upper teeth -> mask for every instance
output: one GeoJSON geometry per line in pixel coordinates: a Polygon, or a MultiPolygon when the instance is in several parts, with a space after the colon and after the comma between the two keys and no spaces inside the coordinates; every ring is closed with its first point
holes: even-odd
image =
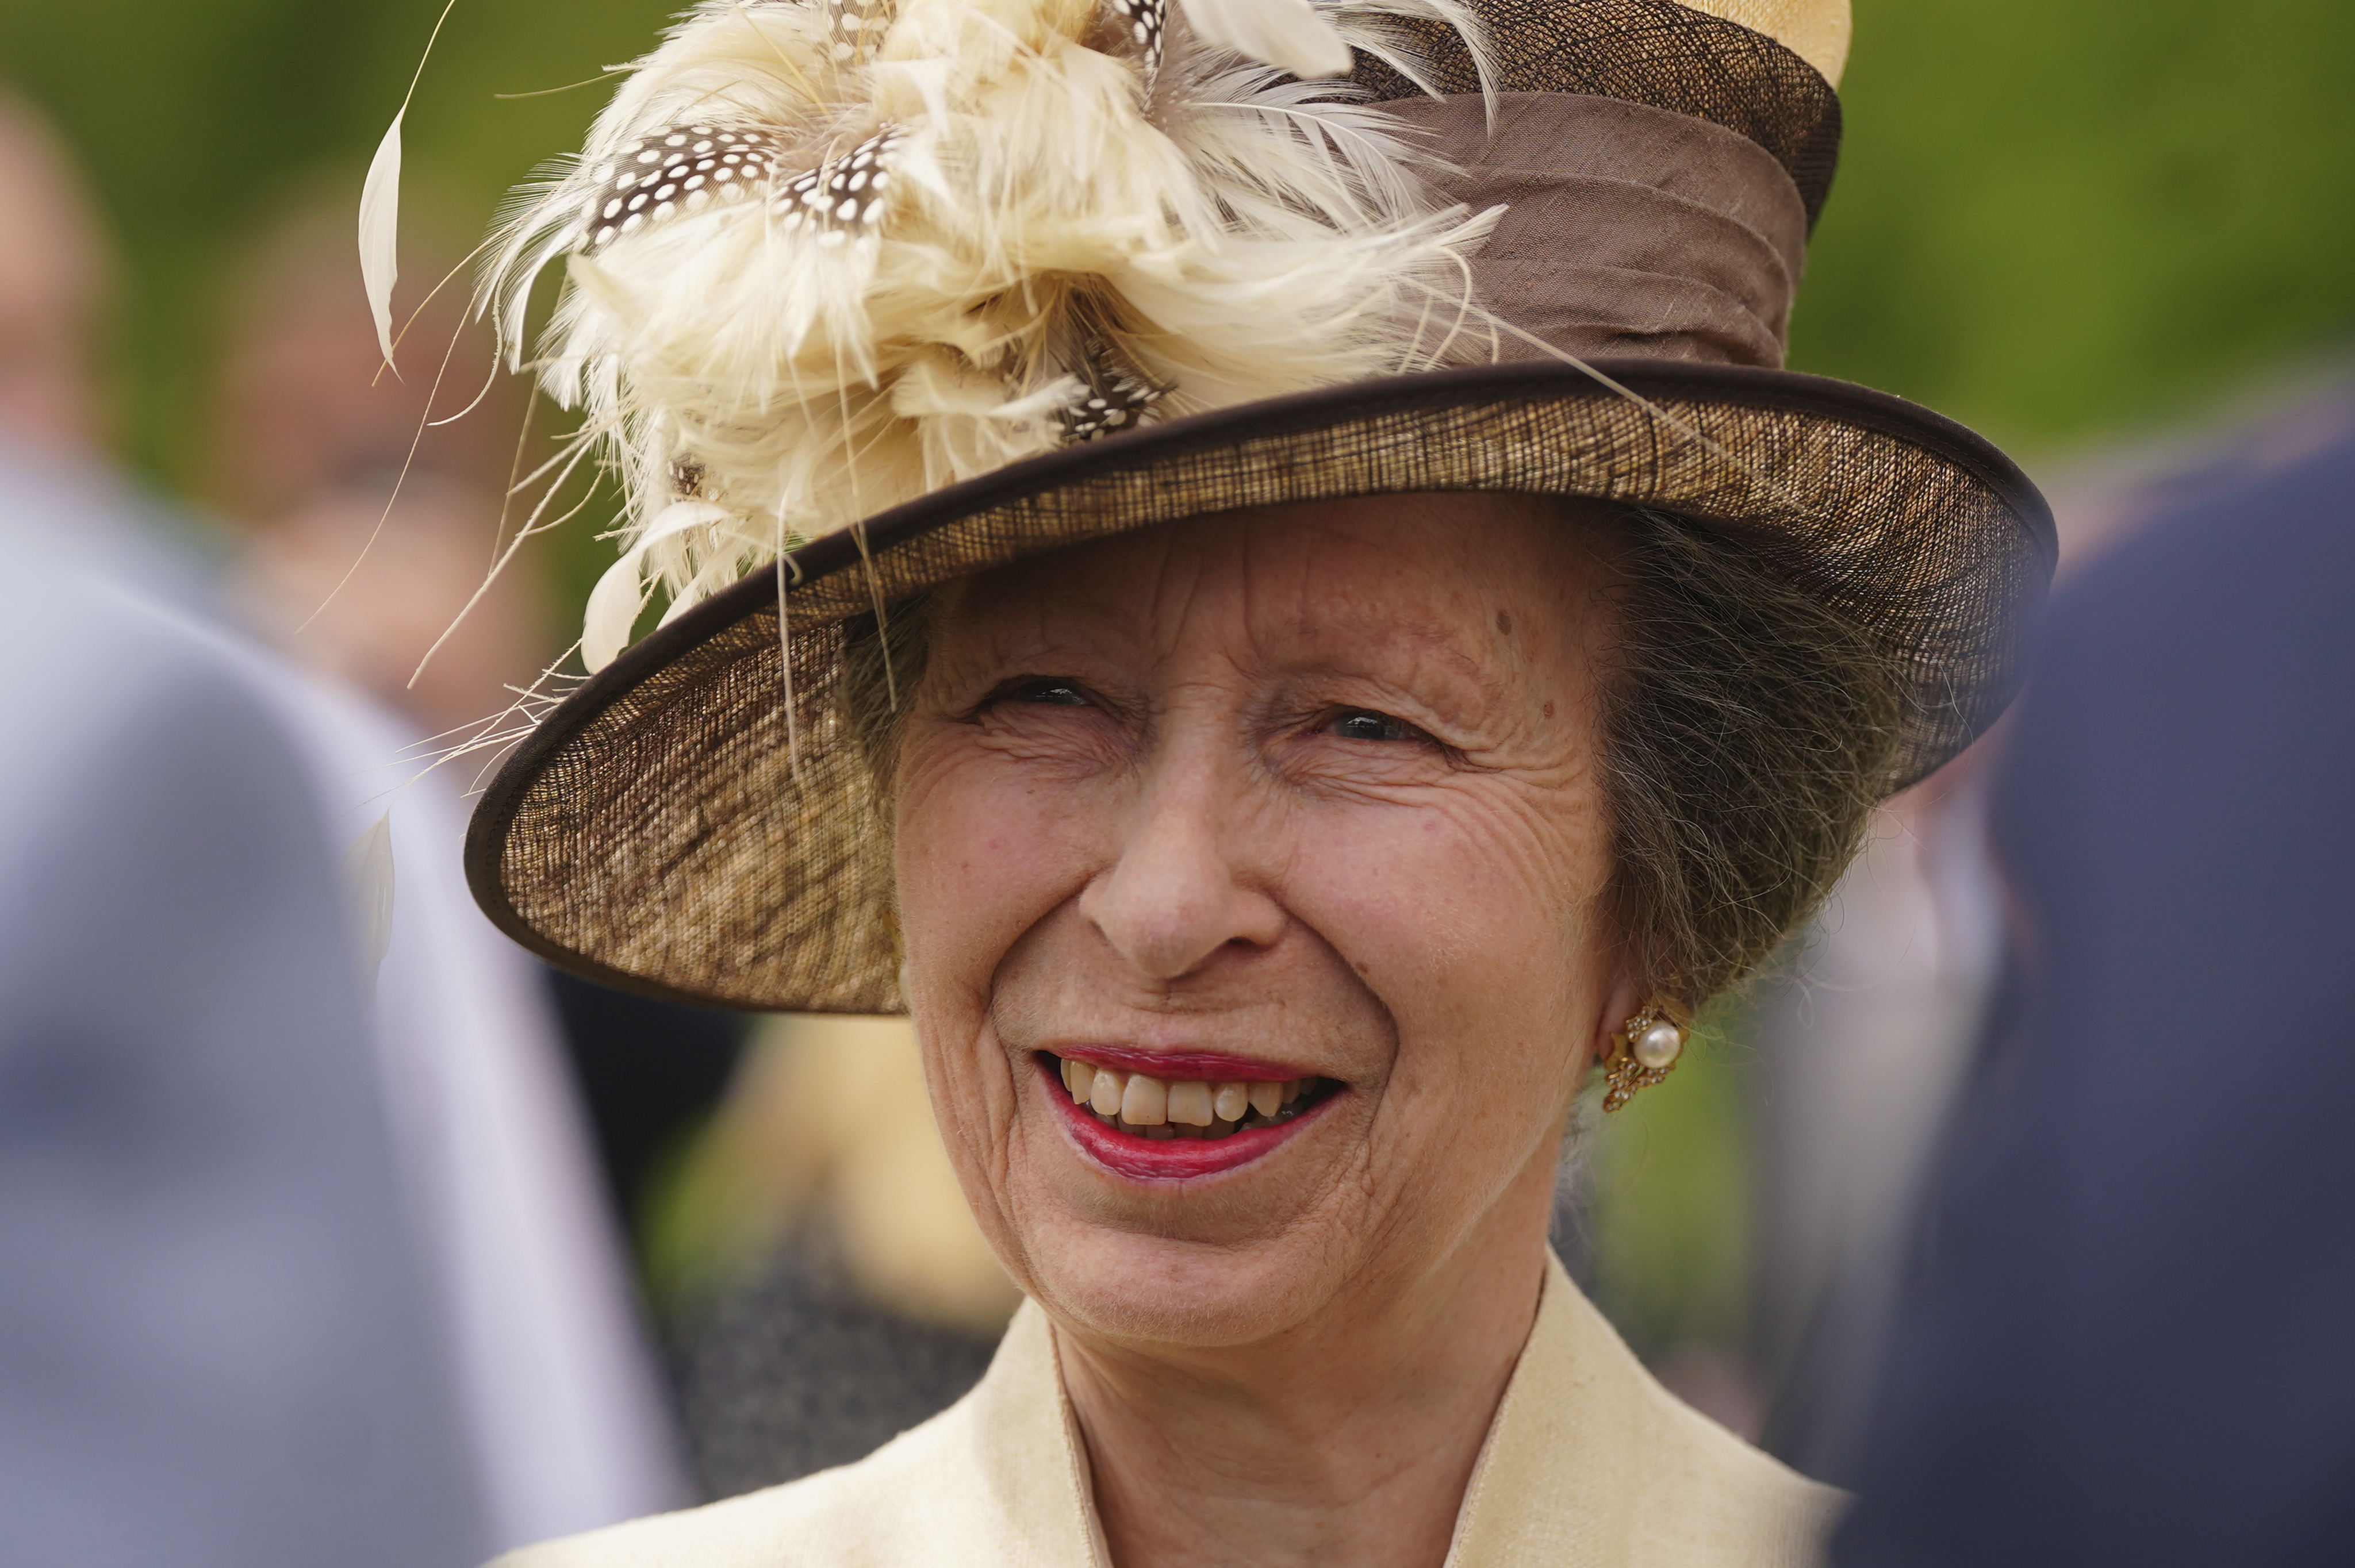
{"type": "Polygon", "coordinates": [[[1263,1125],[1296,1115],[1300,1097],[1313,1081],[1213,1083],[1197,1080],[1172,1083],[1148,1075],[1100,1067],[1065,1058],[1060,1063],[1061,1078],[1074,1103],[1085,1104],[1099,1117],[1155,1138],[1223,1136],[1248,1120],[1263,1125]]]}

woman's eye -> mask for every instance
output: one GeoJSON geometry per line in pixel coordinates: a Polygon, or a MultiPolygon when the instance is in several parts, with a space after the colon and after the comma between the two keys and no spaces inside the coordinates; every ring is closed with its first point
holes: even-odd
{"type": "Polygon", "coordinates": [[[1423,738],[1422,732],[1400,720],[1370,710],[1348,710],[1328,720],[1327,731],[1337,737],[1353,740],[1391,742],[1423,738]]]}
{"type": "Polygon", "coordinates": [[[1007,700],[1044,705],[1074,706],[1089,705],[1089,699],[1075,684],[1067,681],[1047,678],[1022,681],[1009,687],[1003,694],[1007,700]]]}

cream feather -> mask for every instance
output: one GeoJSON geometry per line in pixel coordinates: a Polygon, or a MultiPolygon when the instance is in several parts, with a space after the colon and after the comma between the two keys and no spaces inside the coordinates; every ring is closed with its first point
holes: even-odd
{"type": "Polygon", "coordinates": [[[392,292],[398,278],[399,193],[403,154],[403,122],[440,33],[457,0],[445,0],[400,105],[378,147],[364,183],[357,221],[357,239],[364,287],[385,364],[391,365],[396,348],[390,316],[392,292]]]}
{"type": "Polygon", "coordinates": [[[392,121],[373,158],[364,184],[358,217],[357,236],[364,287],[384,361],[389,365],[395,356],[390,316],[391,294],[398,279],[398,202],[402,157],[402,127],[406,104],[392,121]]]}
{"type": "Polygon", "coordinates": [[[1180,0],[1196,33],[1206,42],[1312,81],[1347,76],[1351,65],[1350,48],[1337,28],[1305,0],[1180,0]]]}
{"type": "MultiPolygon", "coordinates": [[[[709,0],[634,68],[575,162],[525,195],[506,228],[484,297],[513,359],[522,360],[525,304],[538,271],[563,258],[569,273],[538,368],[550,394],[584,415],[581,440],[602,442],[627,495],[623,556],[598,588],[583,652],[592,670],[620,650],[654,580],[668,588],[675,613],[796,545],[958,480],[1130,424],[1492,353],[1458,329],[1468,257],[1497,216],[1442,207],[1426,194],[1420,154],[1393,120],[1335,85],[1314,86],[1204,37],[1199,0],[709,0]]],[[[1463,16],[1455,0],[1323,1],[1317,24],[1415,74],[1390,16],[1463,16]]]]}

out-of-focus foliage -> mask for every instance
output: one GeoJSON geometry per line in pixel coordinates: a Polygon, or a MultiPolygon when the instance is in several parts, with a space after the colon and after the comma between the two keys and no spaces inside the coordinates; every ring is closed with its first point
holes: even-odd
{"type": "MultiPolygon", "coordinates": [[[[297,205],[329,201],[357,211],[361,177],[416,69],[442,0],[112,0],[101,5],[0,0],[0,83],[30,97],[55,120],[91,178],[124,261],[114,355],[120,443],[131,464],[167,489],[200,487],[226,291],[258,232],[297,205]]],[[[675,8],[660,0],[457,0],[406,117],[405,221],[446,235],[461,253],[490,223],[506,189],[546,158],[575,145],[611,88],[601,82],[542,96],[500,98],[579,83],[644,51],[675,8]]],[[[553,574],[558,625],[570,626],[611,546],[597,541],[599,501],[541,557],[553,574]]],[[[432,377],[445,343],[403,344],[402,374],[432,377]]],[[[485,367],[453,366],[443,408],[464,404],[485,367]]],[[[404,275],[395,296],[397,323],[436,280],[404,275]]],[[[351,288],[361,290],[355,245],[351,288]]]]}
{"type": "MultiPolygon", "coordinates": [[[[1843,171],[1820,230],[1797,324],[1795,365],[1915,396],[2035,454],[2131,421],[2194,406],[2218,380],[2331,339],[2355,319],[2355,133],[2345,85],[2355,74],[2355,8],[2339,0],[1857,0],[1857,45],[1844,88],[1849,133],[1843,171]]],[[[167,482],[194,471],[213,293],[240,236],[293,194],[336,181],[350,191],[400,98],[441,6],[430,0],[109,0],[106,5],[0,0],[0,72],[55,114],[86,162],[131,262],[123,340],[124,435],[133,461],[167,482]]],[[[408,121],[410,204],[471,225],[488,219],[504,187],[576,139],[606,88],[499,100],[586,79],[646,48],[671,9],[658,0],[458,0],[408,121]]]]}
{"type": "Polygon", "coordinates": [[[2355,321],[2355,6],[2333,0],[1856,0],[1856,44],[1842,92],[1848,135],[1841,173],[1818,230],[1795,330],[1795,367],[1867,382],[1927,403],[2036,458],[2126,425],[2199,410],[2224,383],[2338,344],[2355,321]]]}
{"type": "MultiPolygon", "coordinates": [[[[56,120],[82,162],[129,262],[120,339],[123,440],[135,463],[168,482],[196,471],[218,287],[246,238],[286,203],[332,184],[346,187],[356,213],[360,172],[400,103],[441,5],[434,0],[112,0],[102,5],[0,0],[0,79],[34,99],[56,120]]],[[[504,187],[576,138],[603,98],[600,88],[506,101],[494,96],[574,83],[642,50],[668,11],[655,0],[458,0],[407,120],[409,205],[471,228],[489,218],[504,187]]],[[[413,304],[419,281],[403,279],[401,300],[413,304]]]]}

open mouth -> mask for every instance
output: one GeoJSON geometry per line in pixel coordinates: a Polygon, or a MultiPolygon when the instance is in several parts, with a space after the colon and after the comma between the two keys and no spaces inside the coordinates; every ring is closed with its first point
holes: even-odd
{"type": "Polygon", "coordinates": [[[1281,1081],[1174,1080],[1043,1054],[1072,1101],[1107,1127],[1151,1140],[1226,1139],[1241,1131],[1279,1126],[1310,1110],[1339,1086],[1334,1080],[1314,1076],[1281,1081]]]}
{"type": "Polygon", "coordinates": [[[1149,1181],[1209,1176],[1252,1162],[1288,1140],[1348,1086],[1337,1079],[1310,1076],[1284,1079],[1266,1067],[1225,1057],[1149,1056],[1167,1074],[1148,1074],[1102,1061],[1089,1062],[1042,1052],[1036,1057],[1044,1081],[1075,1141],[1099,1166],[1119,1176],[1149,1181]]]}

